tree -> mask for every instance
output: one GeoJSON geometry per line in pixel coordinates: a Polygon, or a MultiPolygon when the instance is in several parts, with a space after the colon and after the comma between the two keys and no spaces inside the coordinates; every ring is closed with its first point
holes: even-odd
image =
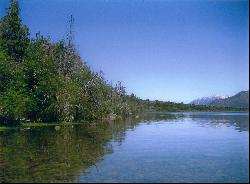
{"type": "Polygon", "coordinates": [[[29,32],[27,26],[22,26],[21,21],[19,13],[20,9],[19,8],[19,4],[17,0],[11,0],[11,2],[10,6],[7,11],[7,14],[1,19],[0,24],[0,49],[3,50],[6,55],[11,59],[17,62],[22,62],[25,51],[29,44],[29,40],[28,35],[29,37],[29,32]]]}
{"type": "Polygon", "coordinates": [[[49,42],[49,39],[45,39],[44,37],[37,33],[36,39],[32,39],[29,46],[26,50],[25,59],[23,63],[22,62],[22,67],[24,78],[26,85],[26,90],[32,100],[34,104],[28,115],[29,119],[37,121],[53,121],[57,120],[57,115],[55,107],[56,97],[57,92],[61,84],[60,81],[60,76],[57,70],[58,67],[54,61],[52,57],[54,56],[53,47],[49,42]]]}
{"type": "Polygon", "coordinates": [[[6,58],[6,57],[2,51],[1,49],[0,51],[0,94],[6,89],[7,85],[11,78],[11,65],[6,58]]]}

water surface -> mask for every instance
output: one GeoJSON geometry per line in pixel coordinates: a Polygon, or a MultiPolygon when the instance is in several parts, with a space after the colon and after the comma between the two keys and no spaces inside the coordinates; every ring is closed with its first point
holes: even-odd
{"type": "Polygon", "coordinates": [[[129,119],[122,122],[106,123],[89,126],[74,126],[33,128],[29,130],[17,130],[5,131],[0,133],[0,182],[53,182],[57,181],[64,182],[249,182],[249,177],[248,173],[249,169],[249,117],[248,113],[222,113],[206,112],[190,113],[149,113],[137,120],[129,119]]]}

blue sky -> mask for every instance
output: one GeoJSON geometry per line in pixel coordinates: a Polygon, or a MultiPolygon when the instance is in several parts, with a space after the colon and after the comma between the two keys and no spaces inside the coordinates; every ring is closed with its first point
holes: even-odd
{"type": "MultiPolygon", "coordinates": [[[[68,30],[68,21],[71,13],[74,17],[74,42],[81,56],[94,71],[104,70],[106,79],[113,82],[122,81],[128,93],[134,93],[141,98],[155,100],[165,100],[188,103],[195,98],[213,95],[233,95],[240,91],[249,89],[249,41],[249,21],[248,16],[249,12],[248,1],[230,0],[150,0],[68,0],[19,0],[21,9],[21,16],[24,24],[28,25],[32,36],[39,31],[46,36],[50,36],[53,41],[65,38],[68,30]]],[[[0,17],[4,15],[10,0],[0,0],[0,17]]]]}

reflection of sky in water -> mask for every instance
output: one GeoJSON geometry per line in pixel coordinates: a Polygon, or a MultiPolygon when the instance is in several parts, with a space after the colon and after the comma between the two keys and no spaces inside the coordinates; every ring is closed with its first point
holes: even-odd
{"type": "Polygon", "coordinates": [[[69,182],[73,181],[84,182],[244,182],[248,181],[249,159],[248,153],[249,143],[249,114],[223,113],[148,113],[136,119],[129,118],[124,121],[109,123],[102,122],[86,126],[82,125],[53,127],[36,127],[29,129],[18,129],[0,132],[0,182],[6,182],[10,183],[19,182],[69,182]]]}
{"type": "Polygon", "coordinates": [[[248,115],[241,115],[230,113],[230,115],[223,113],[219,114],[209,113],[209,116],[205,113],[183,113],[176,114],[154,114],[146,115],[142,121],[133,129],[128,129],[124,135],[122,143],[118,142],[114,139],[110,142],[113,146],[113,153],[104,157],[103,161],[98,162],[95,166],[90,168],[87,175],[82,174],[78,179],[82,182],[86,181],[97,182],[247,182],[249,177],[248,173],[249,167],[248,145],[249,135],[248,115]]]}
{"type": "Polygon", "coordinates": [[[191,119],[195,122],[202,126],[220,127],[223,126],[231,126],[237,130],[242,131],[249,131],[249,113],[245,112],[241,113],[233,113],[213,112],[190,112],[192,113],[186,112],[175,112],[171,113],[151,113],[146,117],[149,119],[144,120],[144,122],[146,122],[150,123],[153,121],[157,121],[170,122],[183,121],[183,119],[191,119]]]}

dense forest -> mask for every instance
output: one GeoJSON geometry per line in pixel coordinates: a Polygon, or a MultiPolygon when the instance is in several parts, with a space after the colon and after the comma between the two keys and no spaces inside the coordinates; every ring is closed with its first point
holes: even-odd
{"type": "Polygon", "coordinates": [[[36,34],[35,38],[31,38],[28,27],[23,25],[19,14],[20,12],[18,1],[12,0],[5,16],[1,18],[0,23],[0,120],[1,124],[11,124],[19,122],[46,122],[69,121],[89,121],[101,119],[122,117],[130,115],[134,115],[145,110],[184,111],[189,111],[193,110],[197,111],[228,110],[247,110],[245,109],[240,109],[187,105],[182,103],[162,102],[158,101],[142,100],[133,94],[129,95],[125,92],[125,88],[120,81],[113,85],[105,79],[102,72],[92,72],[86,62],[82,61],[78,52],[75,48],[72,38],[72,30],[68,30],[67,39],[53,43],[49,38],[45,37],[40,33],[36,34]]]}
{"type": "Polygon", "coordinates": [[[119,82],[113,86],[104,79],[102,72],[93,72],[81,59],[72,41],[72,33],[70,29],[66,40],[61,40],[55,43],[51,43],[49,39],[37,33],[35,38],[30,39],[29,28],[23,25],[20,18],[18,1],[12,0],[5,16],[1,18],[0,27],[0,122],[5,123],[24,121],[48,122],[55,121],[68,121],[91,120],[100,119],[117,115],[122,116],[138,112],[142,107],[137,98],[126,95],[125,87],[119,82]]]}

